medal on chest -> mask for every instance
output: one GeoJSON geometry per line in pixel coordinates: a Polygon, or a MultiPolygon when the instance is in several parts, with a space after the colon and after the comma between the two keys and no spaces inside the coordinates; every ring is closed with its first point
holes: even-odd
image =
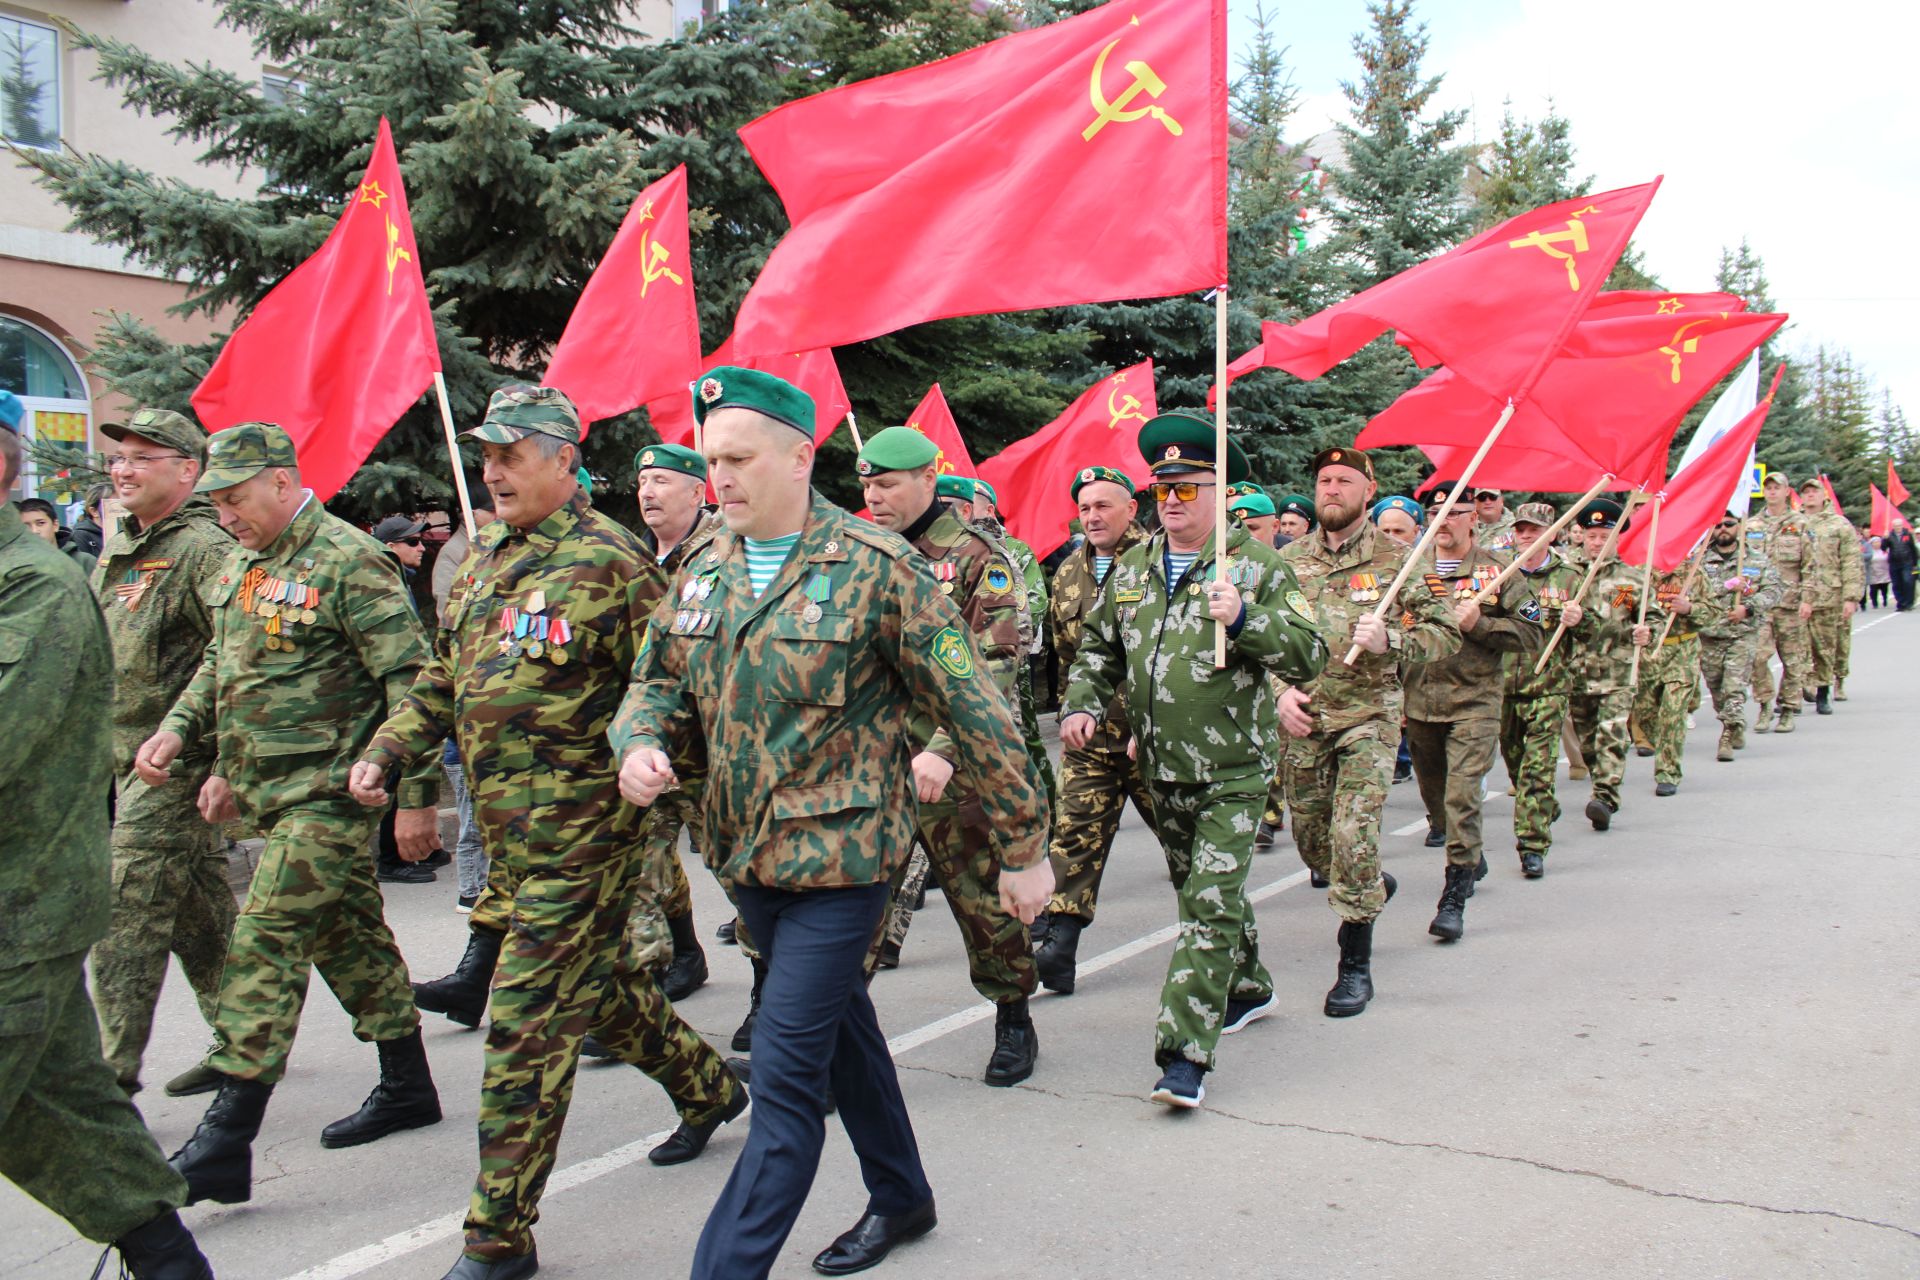
{"type": "Polygon", "coordinates": [[[679,597],[680,608],[676,613],[674,622],[670,630],[672,634],[690,634],[702,631],[718,616],[713,610],[702,607],[713,595],[717,589],[717,574],[706,572],[686,580],[682,585],[679,597]]]}
{"type": "Polygon", "coordinates": [[[158,573],[172,567],[174,562],[170,557],[137,561],[125,574],[122,582],[114,586],[115,597],[130,613],[138,610],[141,601],[158,573]]]}
{"type": "Polygon", "coordinates": [[[940,588],[943,594],[951,595],[954,591],[958,573],[958,567],[956,563],[950,560],[944,560],[933,564],[934,578],[940,583],[940,588]]]}
{"type": "Polygon", "coordinates": [[[1349,601],[1362,604],[1378,602],[1382,596],[1377,575],[1363,572],[1354,574],[1349,579],[1349,601]]]}
{"type": "Polygon", "coordinates": [[[269,651],[292,652],[297,649],[296,628],[317,624],[321,596],[319,589],[308,582],[314,562],[308,558],[291,578],[275,576],[259,568],[249,570],[242,582],[241,603],[243,611],[261,618],[266,647],[269,651]]]}
{"type": "Polygon", "coordinates": [[[537,588],[518,606],[506,606],[501,610],[499,653],[510,658],[545,658],[555,665],[564,666],[570,661],[568,646],[574,636],[566,619],[547,614],[548,603],[543,590],[537,588]]]}

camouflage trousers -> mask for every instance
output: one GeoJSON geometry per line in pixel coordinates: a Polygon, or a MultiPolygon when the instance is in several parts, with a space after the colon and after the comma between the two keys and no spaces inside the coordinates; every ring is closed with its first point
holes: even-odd
{"type": "Polygon", "coordinates": [[[227,880],[227,861],[218,832],[202,822],[189,837],[173,831],[156,837],[120,823],[114,830],[112,844],[113,909],[108,933],[91,951],[91,969],[104,1053],[124,1089],[138,1089],[141,1063],[170,956],[177,956],[208,1024],[213,1021],[237,907],[227,880]]]}
{"type": "Polygon", "coordinates": [[[1270,827],[1277,829],[1283,824],[1287,806],[1287,794],[1288,790],[1286,757],[1284,753],[1280,763],[1276,768],[1268,787],[1264,808],[1260,820],[1270,827]]]}
{"type": "Polygon", "coordinates": [[[1836,685],[1843,685],[1850,674],[1850,665],[1853,629],[1851,619],[1845,616],[1844,611],[1839,623],[1834,676],[1836,685]]]}
{"type": "Polygon", "coordinates": [[[1836,679],[1843,680],[1846,673],[1842,653],[1842,636],[1849,631],[1850,627],[1841,607],[1837,605],[1829,608],[1815,608],[1807,622],[1811,654],[1811,687],[1832,686],[1836,679]]]}
{"type": "Polygon", "coordinates": [[[1253,857],[1252,843],[1268,780],[1262,773],[1195,784],[1148,783],[1159,834],[1178,901],[1179,933],[1163,987],[1155,1037],[1155,1061],[1161,1068],[1182,1057],[1211,1070],[1229,997],[1264,999],[1272,994],[1272,979],[1259,959],[1257,926],[1245,888],[1253,857]]]}
{"type": "Polygon", "coordinates": [[[1153,826],[1151,803],[1136,764],[1125,752],[1092,748],[1063,750],[1060,768],[1059,797],[1050,850],[1057,885],[1048,908],[1053,915],[1075,917],[1084,926],[1093,922],[1101,878],[1126,803],[1130,799],[1151,830],[1153,826]]]}
{"type": "Polygon", "coordinates": [[[1443,819],[1446,836],[1446,861],[1451,865],[1477,867],[1483,851],[1481,783],[1492,765],[1500,734],[1500,721],[1492,716],[1443,723],[1408,718],[1407,733],[1416,779],[1430,821],[1437,816],[1443,819]]]}
{"type": "Polygon", "coordinates": [[[1633,708],[1655,751],[1655,781],[1678,783],[1682,777],[1682,759],[1687,729],[1686,720],[1699,690],[1699,641],[1697,635],[1670,639],[1645,651],[1633,708]]]}
{"type": "Polygon", "coordinates": [[[508,923],[492,985],[479,1110],[479,1169],[465,1223],[467,1255],[494,1260],[526,1253],[569,1108],[583,1039],[592,1033],[617,1059],[638,1067],[664,1088],[683,1121],[697,1125],[712,1119],[733,1097],[737,1086],[722,1057],[674,1012],[649,973],[637,963],[623,927],[631,911],[635,854],[615,853],[599,863],[534,870],[496,850],[489,877],[488,895],[505,903],[508,923]]]}
{"type": "Polygon", "coordinates": [[[1797,607],[1775,610],[1759,627],[1752,673],[1752,686],[1755,699],[1763,711],[1771,704],[1777,711],[1797,715],[1802,708],[1801,695],[1803,690],[1813,687],[1810,638],[1806,621],[1798,617],[1797,607]],[[1771,658],[1777,653],[1781,661],[1782,671],[1776,700],[1771,658]]]}
{"type": "Polygon", "coordinates": [[[1041,735],[1037,705],[1033,685],[1033,663],[1022,656],[1018,673],[1018,705],[1027,755],[1044,788],[1048,801],[1048,814],[1057,814],[1058,794],[1053,766],[1047,752],[1041,735]]]}
{"type": "Polygon", "coordinates": [[[378,813],[296,808],[276,816],[264,832],[265,842],[227,952],[214,1024],[216,1047],[205,1061],[215,1072],[274,1084],[283,1077],[314,968],[352,1019],[355,1037],[374,1042],[404,1038],[420,1026],[405,964],[384,919],[382,898],[366,848],[381,817],[378,813]]]}
{"type": "Polygon", "coordinates": [[[699,855],[699,816],[692,801],[683,791],[663,794],[649,810],[643,821],[633,909],[627,925],[628,942],[639,966],[659,972],[672,960],[672,944],[668,919],[692,913],[691,891],[679,854],[680,831],[688,830],[692,852],[699,855]]]}
{"type": "MultiPolygon", "coordinates": [[[[977,799],[966,795],[955,797],[950,790],[946,799],[918,807],[918,830],[927,852],[928,865],[958,924],[967,953],[971,983],[985,999],[1005,1004],[1034,994],[1037,978],[1028,928],[1000,904],[998,889],[999,866],[990,848],[977,799]]],[[[886,928],[877,931],[867,961],[869,972],[877,963],[881,940],[903,940],[912,920],[916,888],[910,892],[905,873],[895,885],[894,900],[886,928]]]]}
{"type": "Polygon", "coordinates": [[[1702,638],[1700,642],[1700,670],[1715,711],[1723,726],[1745,726],[1748,689],[1759,634],[1757,629],[1751,629],[1732,639],[1702,638]]]}
{"type": "Polygon", "coordinates": [[[84,1237],[106,1243],[183,1204],[188,1193],[184,1178],[172,1169],[101,1055],[99,1032],[84,975],[84,951],[0,968],[0,1174],[68,1222],[84,1237]]]}
{"type": "Polygon", "coordinates": [[[1633,702],[1633,692],[1623,687],[1597,692],[1588,691],[1569,696],[1569,713],[1577,735],[1582,756],[1590,772],[1593,796],[1617,811],[1621,804],[1621,788],[1630,741],[1627,724],[1633,702]]]}
{"type": "Polygon", "coordinates": [[[1316,732],[1304,738],[1288,738],[1282,770],[1287,780],[1287,801],[1293,812],[1295,842],[1303,862],[1315,873],[1329,881],[1328,901],[1341,921],[1363,923],[1377,918],[1386,901],[1379,857],[1379,834],[1400,735],[1399,727],[1383,719],[1371,719],[1334,733],[1316,732]]]}
{"type": "Polygon", "coordinates": [[[1561,743],[1561,728],[1568,716],[1569,704],[1566,694],[1526,698],[1509,697],[1504,701],[1500,732],[1500,750],[1515,789],[1513,822],[1518,852],[1546,855],[1552,844],[1552,827],[1561,814],[1556,785],[1558,759],[1561,743]]]}

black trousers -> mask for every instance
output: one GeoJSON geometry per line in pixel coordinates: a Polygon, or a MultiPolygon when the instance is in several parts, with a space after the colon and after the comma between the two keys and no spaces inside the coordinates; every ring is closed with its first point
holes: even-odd
{"type": "Polygon", "coordinates": [[[867,1211],[888,1216],[904,1214],[932,1199],[889,1051],[865,985],[864,959],[888,901],[887,883],[855,888],[796,892],[742,885],[735,888],[741,921],[761,946],[769,968],[753,1037],[752,1118],[748,1140],[701,1234],[691,1271],[696,1280],[752,1280],[769,1275],[807,1198],[825,1142],[823,1101],[829,1079],[870,1195],[867,1211]]]}

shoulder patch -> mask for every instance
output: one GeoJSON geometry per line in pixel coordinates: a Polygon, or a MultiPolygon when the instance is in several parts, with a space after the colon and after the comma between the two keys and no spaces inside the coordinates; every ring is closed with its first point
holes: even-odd
{"type": "Polygon", "coordinates": [[[949,626],[937,633],[931,645],[931,655],[938,664],[957,679],[970,679],[974,671],[973,656],[965,638],[957,628],[949,626]]]}
{"type": "Polygon", "coordinates": [[[1287,604],[1291,610],[1310,623],[1317,625],[1317,617],[1313,608],[1303,593],[1298,590],[1289,590],[1285,598],[1287,604]]]}
{"type": "Polygon", "coordinates": [[[1435,573],[1428,573],[1423,575],[1423,579],[1431,594],[1437,599],[1446,600],[1450,594],[1450,590],[1445,580],[1435,573]]]}
{"type": "Polygon", "coordinates": [[[996,595],[1009,593],[1012,581],[1008,570],[1001,564],[992,564],[987,569],[983,578],[983,586],[986,591],[996,595]]]}

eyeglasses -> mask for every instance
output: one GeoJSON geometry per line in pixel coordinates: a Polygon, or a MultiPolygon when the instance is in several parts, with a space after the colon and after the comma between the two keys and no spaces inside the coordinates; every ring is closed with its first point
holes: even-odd
{"type": "Polygon", "coordinates": [[[1182,502],[1190,503],[1199,499],[1201,489],[1217,487],[1211,482],[1155,482],[1149,486],[1155,502],[1166,502],[1170,495],[1182,502]]]}
{"type": "Polygon", "coordinates": [[[106,461],[109,472],[119,469],[136,470],[144,470],[161,461],[173,459],[184,459],[186,455],[175,452],[156,454],[128,454],[116,453],[108,455],[106,461]]]}
{"type": "Polygon", "coordinates": [[[1480,491],[1475,494],[1475,500],[1480,502],[1499,500],[1502,495],[1496,491],[1480,491]]]}
{"type": "Polygon", "coordinates": [[[423,540],[418,536],[414,536],[396,540],[400,543],[412,547],[418,547],[422,545],[423,540]]]}

